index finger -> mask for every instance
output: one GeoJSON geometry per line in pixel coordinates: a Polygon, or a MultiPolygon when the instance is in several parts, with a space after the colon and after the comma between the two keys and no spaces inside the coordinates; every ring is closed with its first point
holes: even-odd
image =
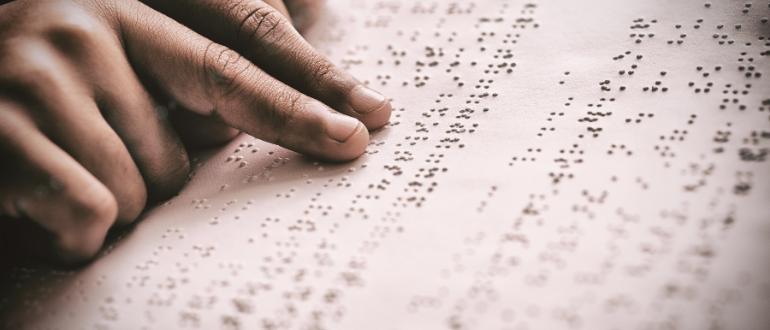
{"type": "Polygon", "coordinates": [[[219,0],[169,1],[145,0],[148,4],[194,30],[204,36],[236,51],[269,74],[304,94],[321,101],[336,110],[360,120],[371,130],[385,125],[389,119],[392,109],[390,102],[382,95],[365,86],[347,72],[337,67],[307,43],[282,15],[262,0],[219,0]]]}
{"type": "Polygon", "coordinates": [[[179,104],[198,114],[213,117],[237,129],[268,142],[274,143],[298,152],[333,161],[344,161],[354,159],[363,153],[368,143],[368,133],[358,120],[337,112],[322,103],[303,94],[273,78],[234,51],[205,38],[167,17],[139,3],[133,3],[120,17],[120,32],[123,36],[128,59],[145,80],[156,85],[179,104]]]}

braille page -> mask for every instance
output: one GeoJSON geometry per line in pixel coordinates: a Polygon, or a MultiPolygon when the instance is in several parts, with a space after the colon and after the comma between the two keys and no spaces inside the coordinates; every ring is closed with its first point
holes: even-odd
{"type": "Polygon", "coordinates": [[[359,159],[346,163],[325,163],[243,135],[222,148],[194,155],[190,180],[179,195],[147,211],[135,226],[119,232],[90,265],[78,270],[61,270],[29,261],[4,260],[0,306],[3,326],[10,329],[369,329],[373,330],[460,329],[534,330],[541,329],[655,330],[660,329],[770,329],[770,127],[770,1],[571,1],[561,0],[391,1],[329,0],[319,23],[306,37],[322,54],[392,100],[394,110],[389,125],[371,133],[369,147],[359,159]]]}

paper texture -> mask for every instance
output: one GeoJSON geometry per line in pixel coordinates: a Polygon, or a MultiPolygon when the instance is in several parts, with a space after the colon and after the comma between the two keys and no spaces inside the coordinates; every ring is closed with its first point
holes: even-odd
{"type": "Polygon", "coordinates": [[[731,329],[760,330],[770,328],[770,83],[770,27],[768,2],[710,1],[405,1],[328,0],[321,22],[306,37],[329,59],[393,100],[394,111],[389,125],[373,133],[366,153],[354,162],[335,164],[318,161],[243,135],[225,147],[196,156],[190,181],[177,197],[149,211],[84,270],[64,271],[30,262],[12,264],[2,271],[1,324],[7,328],[94,329],[490,329],[513,330],[558,329],[731,329]]]}

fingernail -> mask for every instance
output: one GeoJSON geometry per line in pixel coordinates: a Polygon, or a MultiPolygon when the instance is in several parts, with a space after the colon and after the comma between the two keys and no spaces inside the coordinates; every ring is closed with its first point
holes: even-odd
{"type": "Polygon", "coordinates": [[[385,100],[384,96],[368,88],[361,85],[358,85],[352,90],[350,98],[350,104],[356,112],[363,114],[367,113],[379,107],[385,100]]]}
{"type": "Polygon", "coordinates": [[[339,142],[345,142],[352,136],[359,124],[359,121],[356,119],[345,115],[339,114],[331,114],[327,123],[327,132],[331,138],[339,142]]]}

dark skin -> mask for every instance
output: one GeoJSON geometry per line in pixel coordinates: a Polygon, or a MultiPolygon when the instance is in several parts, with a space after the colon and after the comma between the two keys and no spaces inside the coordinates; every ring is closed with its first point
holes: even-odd
{"type": "Polygon", "coordinates": [[[318,0],[192,0],[184,1],[162,0],[19,0],[0,6],[0,220],[3,237],[14,236],[23,250],[41,258],[67,264],[86,262],[99,251],[110,228],[132,223],[148,203],[170,197],[182,187],[190,171],[187,148],[222,144],[242,132],[316,158],[334,161],[352,160],[363,153],[369,141],[368,131],[385,125],[390,117],[391,105],[386,99],[328,61],[305,42],[289,20],[293,17],[301,29],[309,26],[321,10],[318,0]]]}

